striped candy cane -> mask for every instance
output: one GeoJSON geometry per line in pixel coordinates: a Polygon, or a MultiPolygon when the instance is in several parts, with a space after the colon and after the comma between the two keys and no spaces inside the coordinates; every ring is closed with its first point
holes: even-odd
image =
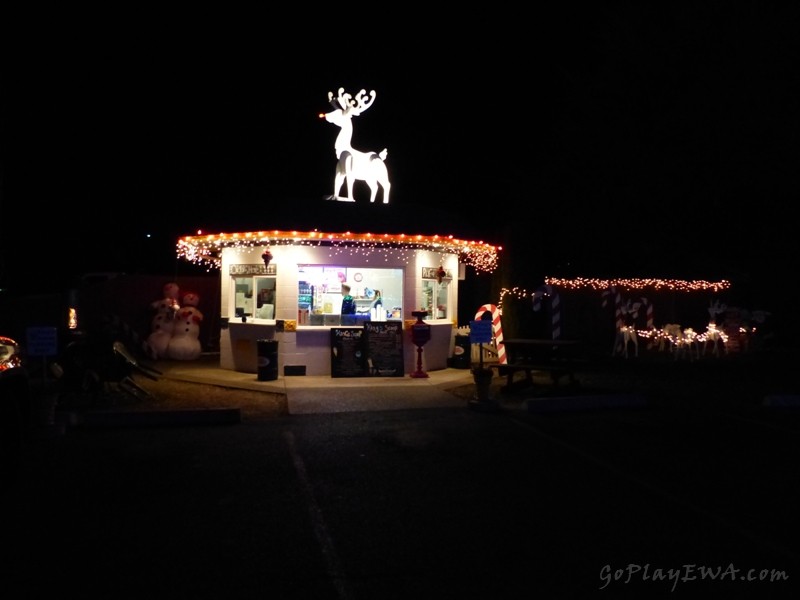
{"type": "Polygon", "coordinates": [[[561,334],[561,329],[560,300],[560,296],[550,284],[541,286],[535,291],[533,297],[533,310],[537,311],[541,309],[542,298],[545,296],[550,297],[551,305],[552,339],[559,339],[561,334]]]}
{"type": "Polygon", "coordinates": [[[642,304],[646,307],[646,325],[647,329],[654,329],[653,306],[646,297],[641,297],[642,304]]]}
{"type": "Polygon", "coordinates": [[[646,297],[641,297],[641,301],[646,310],[646,326],[648,333],[648,338],[647,349],[650,349],[656,346],[655,331],[653,313],[653,306],[646,297]]]}
{"type": "Polygon", "coordinates": [[[611,286],[602,292],[602,307],[605,308],[608,304],[609,299],[613,298],[615,305],[615,330],[616,332],[612,355],[616,355],[621,347],[620,342],[620,333],[625,325],[623,315],[621,295],[614,286],[611,286]]]}
{"type": "Polygon", "coordinates": [[[615,304],[615,318],[616,330],[619,331],[624,325],[624,321],[621,296],[620,292],[613,286],[612,286],[602,292],[603,299],[602,306],[606,307],[608,303],[609,297],[613,297],[615,304]]]}
{"type": "Polygon", "coordinates": [[[490,304],[483,304],[478,310],[473,320],[480,320],[485,312],[490,312],[492,316],[492,326],[496,344],[498,356],[498,362],[505,365],[507,361],[503,340],[503,336],[501,324],[501,311],[496,305],[490,304]]]}

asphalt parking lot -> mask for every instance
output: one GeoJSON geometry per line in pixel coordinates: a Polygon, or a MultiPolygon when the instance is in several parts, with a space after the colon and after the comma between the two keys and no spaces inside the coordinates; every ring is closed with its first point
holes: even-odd
{"type": "MultiPolygon", "coordinates": [[[[645,406],[609,407],[542,413],[525,410],[520,399],[493,413],[462,406],[290,415],[258,422],[197,426],[77,428],[66,435],[40,439],[25,455],[25,469],[10,494],[14,510],[7,544],[16,550],[5,564],[7,580],[34,596],[44,594],[54,580],[64,592],[82,598],[141,597],[417,598],[432,595],[466,598],[574,598],[603,593],[610,597],[674,597],[777,598],[797,595],[800,559],[796,510],[800,496],[796,477],[800,416],[795,407],[764,406],[763,398],[747,398],[739,385],[740,396],[726,398],[727,390],[702,402],[688,394],[670,403],[668,389],[645,406]]],[[[786,387],[761,387],[770,393],[786,387]]]]}

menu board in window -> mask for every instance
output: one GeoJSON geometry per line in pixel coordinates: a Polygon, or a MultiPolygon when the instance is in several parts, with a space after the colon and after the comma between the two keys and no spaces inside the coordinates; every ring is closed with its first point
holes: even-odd
{"type": "Polygon", "coordinates": [[[333,327],[331,331],[331,377],[362,377],[368,375],[364,344],[364,330],[359,328],[339,328],[333,327]]]}
{"type": "Polygon", "coordinates": [[[366,338],[365,342],[368,370],[370,375],[377,376],[404,376],[403,341],[403,323],[387,321],[385,322],[364,322],[364,329],[366,338]]]}

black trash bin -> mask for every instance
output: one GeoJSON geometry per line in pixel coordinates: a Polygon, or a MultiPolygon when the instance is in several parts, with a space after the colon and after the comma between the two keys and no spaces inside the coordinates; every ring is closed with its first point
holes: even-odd
{"type": "Polygon", "coordinates": [[[453,356],[449,360],[449,366],[452,368],[461,368],[465,369],[470,367],[471,357],[470,339],[468,335],[456,335],[455,340],[453,356]]]}
{"type": "Polygon", "coordinates": [[[258,381],[270,381],[278,379],[278,340],[261,339],[257,341],[257,352],[258,362],[257,377],[258,381]]]}

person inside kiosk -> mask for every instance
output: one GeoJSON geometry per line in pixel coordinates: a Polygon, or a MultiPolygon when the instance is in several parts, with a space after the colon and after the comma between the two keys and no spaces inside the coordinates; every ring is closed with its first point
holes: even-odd
{"type": "Polygon", "coordinates": [[[354,298],[350,293],[351,287],[346,284],[342,284],[341,289],[342,296],[341,315],[341,325],[355,325],[356,321],[355,317],[356,311],[356,304],[354,298]]]}
{"type": "Polygon", "coordinates": [[[370,307],[376,309],[382,309],[383,305],[382,297],[381,295],[381,291],[376,289],[374,292],[374,299],[370,307]]]}

